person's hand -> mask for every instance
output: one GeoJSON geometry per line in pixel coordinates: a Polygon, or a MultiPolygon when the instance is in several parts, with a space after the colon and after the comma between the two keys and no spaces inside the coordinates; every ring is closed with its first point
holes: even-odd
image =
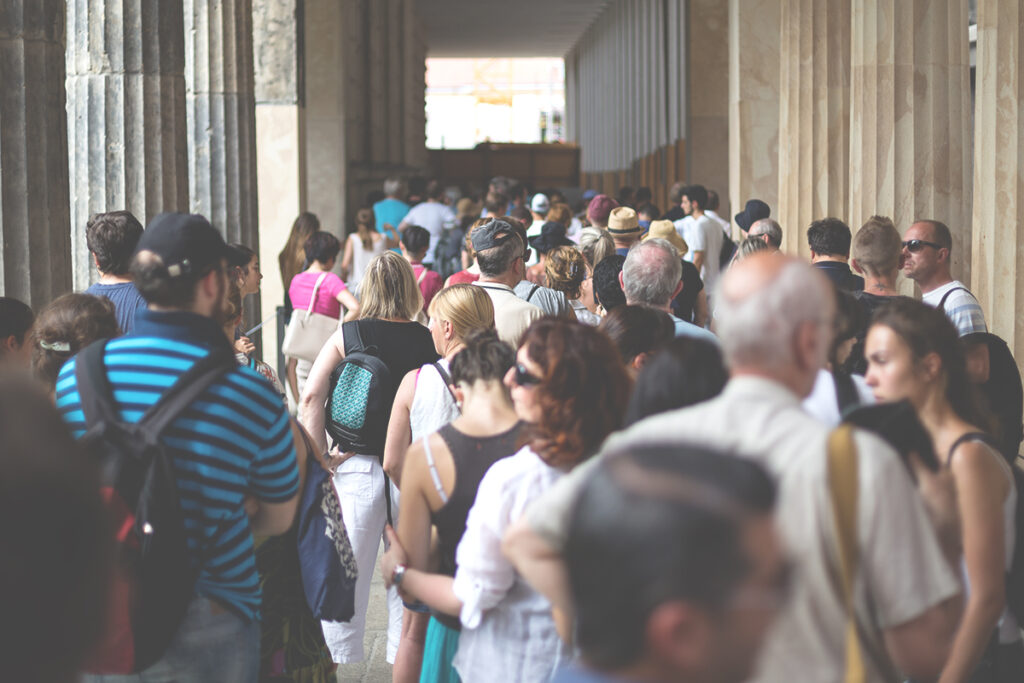
{"type": "Polygon", "coordinates": [[[259,509],[259,504],[255,497],[248,495],[243,498],[243,507],[248,517],[251,518],[256,515],[259,509]]]}
{"type": "Polygon", "coordinates": [[[917,487],[941,544],[948,557],[958,558],[961,550],[961,529],[955,482],[952,472],[947,468],[942,468],[937,471],[931,470],[916,453],[910,453],[908,459],[917,487]]]}
{"type": "Polygon", "coordinates": [[[251,355],[255,350],[255,344],[247,337],[242,336],[234,342],[234,348],[236,352],[241,353],[247,356],[251,355]]]}
{"type": "Polygon", "coordinates": [[[388,548],[381,558],[380,567],[386,587],[391,588],[391,579],[396,566],[408,564],[408,557],[398,538],[397,534],[391,525],[386,525],[385,532],[388,548]]]}
{"type": "Polygon", "coordinates": [[[325,454],[323,464],[326,470],[332,474],[335,473],[340,465],[357,454],[351,451],[346,452],[342,452],[338,446],[334,446],[329,452],[325,454]]]}

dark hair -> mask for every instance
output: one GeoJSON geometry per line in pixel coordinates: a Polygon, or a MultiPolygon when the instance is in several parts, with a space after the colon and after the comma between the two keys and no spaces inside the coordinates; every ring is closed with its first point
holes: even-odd
{"type": "Polygon", "coordinates": [[[114,563],[113,535],[100,494],[100,483],[93,461],[83,452],[47,396],[34,381],[20,375],[0,376],[0,434],[4,434],[3,456],[0,460],[0,577],[0,631],[5,639],[4,678],[29,683],[73,680],[101,639],[114,563]],[[60,656],[54,656],[53,643],[60,643],[60,656]]]}
{"type": "Polygon", "coordinates": [[[637,215],[642,215],[640,214],[651,216],[653,220],[657,219],[661,214],[660,210],[657,207],[650,203],[641,204],[636,210],[637,215]]]}
{"type": "Polygon", "coordinates": [[[932,240],[947,250],[952,250],[952,237],[949,228],[943,223],[937,220],[931,219],[918,219],[914,223],[926,223],[932,225],[932,240]]]}
{"type": "Polygon", "coordinates": [[[133,214],[124,210],[93,214],[88,220],[86,226],[86,240],[89,251],[95,255],[100,272],[116,275],[123,275],[129,272],[133,255],[143,232],[143,226],[133,214]]]}
{"type": "Polygon", "coordinates": [[[406,248],[410,255],[415,255],[425,251],[429,248],[431,237],[430,232],[426,229],[417,225],[408,225],[402,233],[401,238],[402,245],[406,248]]]}
{"type": "Polygon", "coordinates": [[[965,350],[956,328],[943,311],[908,297],[891,297],[889,301],[879,308],[872,319],[871,326],[881,325],[890,328],[908,345],[915,359],[920,360],[932,352],[938,355],[946,378],[945,397],[956,414],[962,419],[987,431],[991,425],[991,418],[982,411],[976,387],[969,381],[966,368],[965,350]]]}
{"type": "Polygon", "coordinates": [[[427,198],[432,199],[440,199],[443,195],[444,189],[440,181],[433,179],[426,183],[424,193],[427,198]]]}
{"type": "Polygon", "coordinates": [[[258,255],[255,251],[249,247],[240,243],[230,243],[228,263],[229,273],[232,275],[231,280],[244,278],[248,276],[249,272],[249,264],[258,255]]]}
{"type": "Polygon", "coordinates": [[[681,182],[676,182],[669,188],[669,201],[674,205],[680,205],[683,194],[685,193],[686,187],[685,183],[681,182]]]}
{"type": "Polygon", "coordinates": [[[496,191],[492,191],[486,195],[484,204],[489,216],[501,216],[507,211],[509,202],[506,194],[496,191]]]}
{"type": "Polygon", "coordinates": [[[553,467],[570,467],[594,454],[607,436],[621,426],[629,389],[630,380],[611,341],[596,329],[578,322],[552,318],[542,318],[530,326],[521,339],[520,346],[541,369],[541,382],[536,388],[536,399],[541,408],[541,419],[528,429],[528,441],[535,452],[553,467]]]}
{"type": "Polygon", "coordinates": [[[297,217],[293,223],[287,243],[278,256],[279,268],[284,286],[286,290],[294,276],[303,269],[303,265],[305,258],[303,248],[307,239],[314,233],[320,229],[320,222],[316,215],[305,211],[297,217]]]}
{"type": "Polygon", "coordinates": [[[513,218],[523,226],[524,230],[529,228],[533,221],[532,214],[529,209],[523,206],[512,207],[512,210],[508,212],[509,217],[513,218]]]}
{"type": "Polygon", "coordinates": [[[19,345],[24,343],[26,334],[31,328],[35,319],[34,313],[28,305],[17,299],[10,297],[0,297],[0,341],[13,336],[19,345]]]}
{"type": "Polygon", "coordinates": [[[629,365],[638,354],[653,352],[674,337],[674,324],[667,313],[643,305],[623,305],[615,308],[604,317],[598,326],[599,330],[607,335],[615,345],[624,364],[629,365]]]}
{"type": "Polygon", "coordinates": [[[365,250],[369,250],[373,247],[372,240],[372,234],[375,230],[376,221],[375,220],[375,215],[372,209],[368,208],[362,208],[357,211],[355,219],[357,234],[362,246],[365,250]]]}
{"type": "Polygon", "coordinates": [[[714,190],[707,190],[708,198],[708,206],[704,208],[709,210],[716,211],[718,210],[720,204],[719,197],[718,193],[714,190]]]}
{"type": "MultiPolygon", "coordinates": [[[[507,272],[513,265],[516,260],[523,258],[524,250],[524,243],[521,239],[510,239],[497,246],[475,252],[475,257],[482,275],[489,277],[497,277],[507,272]]],[[[510,222],[514,229],[518,225],[517,221],[510,222]]],[[[480,227],[479,225],[474,231],[480,227]]]]}
{"type": "Polygon", "coordinates": [[[159,256],[151,252],[145,252],[134,256],[130,272],[136,288],[147,303],[174,309],[185,309],[195,302],[197,284],[212,271],[223,271],[223,262],[212,264],[200,271],[186,272],[172,277],[159,256]]]}
{"type": "Polygon", "coordinates": [[[823,256],[835,256],[850,257],[851,229],[841,219],[830,217],[813,221],[807,231],[808,242],[811,250],[816,254],[823,256]]]}
{"type": "Polygon", "coordinates": [[[653,196],[651,188],[647,186],[641,186],[636,191],[634,195],[634,200],[637,205],[645,204],[650,202],[653,196]]]}
{"type": "Polygon", "coordinates": [[[219,326],[227,326],[229,323],[233,323],[243,313],[243,305],[241,291],[239,284],[234,280],[229,280],[226,291],[224,304],[220,311],[218,311],[216,320],[219,326]]]}
{"type": "Polygon", "coordinates": [[[629,186],[624,186],[619,189],[615,199],[621,205],[626,205],[632,203],[635,197],[635,191],[633,187],[629,186]]]}
{"type": "Polygon", "coordinates": [[[305,259],[304,268],[308,268],[316,261],[322,264],[326,264],[336,258],[340,248],[340,243],[337,237],[331,233],[326,231],[316,231],[307,240],[304,246],[305,259]]]}
{"type": "Polygon", "coordinates": [[[510,368],[515,364],[515,350],[508,343],[501,341],[493,330],[481,330],[472,332],[463,340],[464,348],[455,355],[451,362],[451,375],[453,383],[458,384],[463,382],[470,384],[478,380],[489,381],[501,381],[510,368]]]}
{"type": "Polygon", "coordinates": [[[617,307],[626,304],[626,297],[619,281],[619,277],[626,257],[618,254],[612,254],[600,261],[593,269],[593,290],[598,303],[609,313],[617,307]]]}
{"type": "Polygon", "coordinates": [[[626,413],[625,424],[630,425],[651,415],[689,406],[714,398],[721,392],[728,380],[728,373],[720,349],[712,343],[700,339],[683,337],[670,339],[641,369],[636,378],[634,388],[626,413]]]}
{"type": "Polygon", "coordinates": [[[708,194],[706,188],[698,184],[688,186],[683,190],[682,195],[688,197],[692,203],[697,203],[702,210],[706,208],[708,201],[708,194]]]}
{"type": "Polygon", "coordinates": [[[69,293],[58,298],[42,310],[33,329],[33,352],[32,365],[35,375],[52,390],[55,384],[62,365],[83,348],[96,340],[117,337],[120,333],[115,308],[109,299],[82,293],[69,293]],[[53,347],[67,343],[67,350],[53,347]]]}
{"type": "Polygon", "coordinates": [[[837,287],[833,287],[836,298],[836,310],[833,340],[829,352],[828,359],[834,369],[839,369],[840,364],[837,355],[840,346],[851,339],[857,338],[865,332],[868,322],[867,315],[863,307],[852,294],[837,287]]]}
{"type": "Polygon", "coordinates": [[[571,512],[564,555],[577,619],[577,634],[584,660],[596,669],[607,671],[623,668],[637,661],[644,651],[649,616],[661,603],[683,600],[711,610],[722,609],[753,567],[743,541],[743,525],[749,518],[772,514],[777,490],[769,474],[758,463],[721,452],[686,444],[627,448],[604,457],[584,484],[571,512]]]}

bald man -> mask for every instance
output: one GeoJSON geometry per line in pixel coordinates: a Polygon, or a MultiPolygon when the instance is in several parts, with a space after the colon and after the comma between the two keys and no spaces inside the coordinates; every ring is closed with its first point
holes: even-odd
{"type": "MultiPolygon", "coordinates": [[[[765,682],[834,680],[845,664],[847,616],[836,588],[836,541],[827,474],[827,442],[832,430],[803,411],[799,402],[810,392],[830,345],[835,303],[825,276],[808,264],[775,255],[755,254],[729,269],[719,289],[717,315],[719,337],[732,377],[721,395],[710,401],[648,418],[607,440],[601,453],[655,444],[693,444],[745,455],[765,466],[779,481],[778,525],[799,579],[798,586],[770,632],[752,681],[765,682]]],[[[857,455],[859,576],[868,577],[854,599],[866,650],[881,656],[864,658],[867,681],[899,680],[899,673],[918,680],[936,678],[944,664],[962,609],[955,505],[948,474],[916,473],[923,486],[920,496],[905,465],[890,447],[870,433],[855,431],[853,440],[857,455]],[[928,507],[936,519],[951,520],[933,527],[928,507]],[[938,494],[923,501],[924,490],[938,494]]],[[[560,610],[572,610],[563,588],[565,577],[560,554],[566,539],[567,519],[582,481],[593,466],[588,462],[572,471],[527,509],[525,518],[508,531],[503,547],[522,575],[560,610]]]]}

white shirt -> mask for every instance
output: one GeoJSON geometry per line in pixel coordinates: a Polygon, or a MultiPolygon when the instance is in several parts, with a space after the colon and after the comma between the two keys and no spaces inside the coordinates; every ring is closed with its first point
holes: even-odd
{"type": "Polygon", "coordinates": [[[528,447],[493,464],[480,483],[474,504],[467,517],[466,530],[456,550],[457,569],[452,589],[463,605],[460,617],[463,627],[453,663],[465,683],[478,681],[520,683],[548,680],[563,658],[562,645],[555,629],[550,602],[530,587],[501,552],[501,542],[506,529],[522,515],[527,505],[561,477],[563,472],[548,465],[528,447]]]}
{"type": "Polygon", "coordinates": [[[506,285],[494,282],[482,282],[478,280],[471,284],[484,288],[491,298],[495,311],[495,327],[499,338],[517,348],[521,337],[530,324],[545,315],[542,309],[518,297],[511,288],[506,285]]]}
{"type": "Polygon", "coordinates": [[[423,259],[424,263],[434,263],[436,246],[444,229],[452,227],[456,221],[455,213],[446,205],[439,202],[425,201],[413,207],[401,222],[408,225],[417,225],[426,229],[430,234],[430,242],[427,252],[423,259]]]}
{"type": "Polygon", "coordinates": [[[719,224],[722,228],[725,235],[731,238],[731,223],[719,216],[715,211],[705,209],[704,214],[719,224]]]}
{"type": "MultiPolygon", "coordinates": [[[[804,399],[802,406],[806,412],[823,423],[832,427],[838,426],[841,420],[834,378],[831,372],[821,369],[818,374],[815,384],[810,394],[804,399]]],[[[864,377],[859,375],[851,375],[861,405],[873,405],[876,401],[872,391],[867,385],[864,377]]]]}
{"type": "Polygon", "coordinates": [[[692,263],[696,251],[704,252],[704,262],[699,272],[708,292],[713,291],[720,269],[719,259],[724,238],[724,234],[718,223],[705,215],[698,218],[688,216],[674,223],[675,227],[690,248],[683,258],[692,263]]]}
{"type": "MultiPolygon", "coordinates": [[[[424,436],[431,434],[458,417],[461,413],[451,391],[438,371],[431,363],[423,366],[417,371],[414,393],[410,408],[410,418],[411,440],[414,443],[424,436]]],[[[446,372],[451,373],[448,360],[443,358],[437,362],[446,372]]]]}

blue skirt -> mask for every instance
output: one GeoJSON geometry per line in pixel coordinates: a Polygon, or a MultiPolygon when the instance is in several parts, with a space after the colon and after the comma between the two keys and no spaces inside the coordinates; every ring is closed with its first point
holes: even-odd
{"type": "Polygon", "coordinates": [[[420,683],[461,683],[461,680],[452,663],[458,647],[459,631],[449,628],[432,616],[429,622],[426,635],[420,678],[420,683]]]}

